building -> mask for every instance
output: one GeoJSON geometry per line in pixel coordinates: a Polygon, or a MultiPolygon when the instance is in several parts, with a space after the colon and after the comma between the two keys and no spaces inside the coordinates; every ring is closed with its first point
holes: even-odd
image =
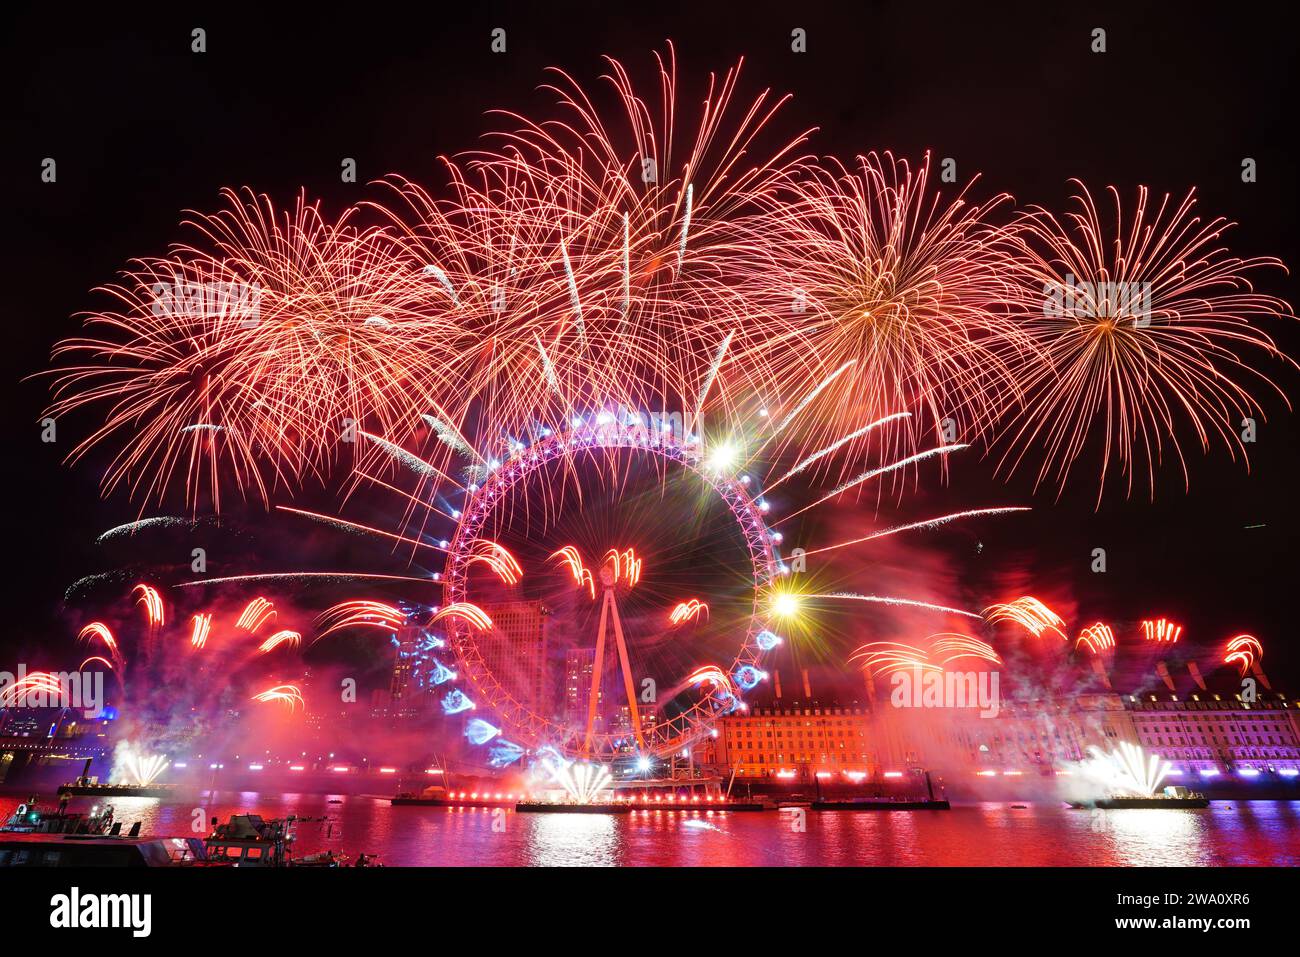
{"type": "Polygon", "coordinates": [[[547,641],[544,624],[549,613],[542,602],[534,600],[484,604],[483,609],[494,623],[490,633],[476,634],[475,643],[487,671],[515,700],[534,713],[550,712],[547,660],[547,641]]]}
{"type": "Polygon", "coordinates": [[[1200,787],[1232,783],[1248,788],[1270,782],[1289,787],[1300,782],[1300,712],[1286,696],[1272,689],[1257,667],[1246,677],[1236,667],[1221,665],[1202,671],[1194,660],[1154,661],[1148,658],[1126,673],[1115,673],[1112,663],[1071,675],[1069,689],[1006,678],[1011,692],[1000,695],[996,714],[982,714],[978,708],[895,708],[888,695],[872,689],[860,700],[813,696],[805,673],[801,699],[782,698],[779,675],[774,671],[770,698],[750,696],[748,709],[719,719],[711,735],[693,746],[694,764],[724,777],[827,783],[845,780],[879,782],[920,770],[936,771],[957,794],[969,794],[973,784],[986,794],[993,778],[1006,788],[1023,790],[1032,780],[1068,775],[1095,750],[1110,754],[1122,742],[1132,743],[1170,763],[1170,780],[1200,787]]]}
{"type": "Polygon", "coordinates": [[[694,764],[714,773],[745,779],[759,778],[811,782],[819,775],[859,776],[873,774],[876,767],[872,760],[869,711],[857,702],[778,700],[720,719],[716,735],[703,739],[694,748],[694,764]]]}
{"type": "Polygon", "coordinates": [[[569,728],[585,727],[594,667],[595,648],[573,648],[565,652],[562,710],[563,722],[569,728]]]}
{"type": "Polygon", "coordinates": [[[1154,680],[1125,696],[1125,705],[1132,714],[1138,744],[1172,763],[1171,776],[1207,779],[1226,777],[1250,779],[1300,777],[1300,714],[1287,696],[1274,690],[1263,671],[1254,663],[1248,675],[1231,665],[1204,672],[1193,659],[1181,662],[1157,661],[1154,680]]]}

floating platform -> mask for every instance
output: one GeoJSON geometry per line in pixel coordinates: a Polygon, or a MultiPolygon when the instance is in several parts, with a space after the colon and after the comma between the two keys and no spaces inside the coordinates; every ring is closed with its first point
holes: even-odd
{"type": "Polygon", "coordinates": [[[772,811],[779,809],[777,805],[758,802],[664,802],[636,801],[623,804],[633,810],[663,810],[686,811],[713,810],[733,812],[749,812],[772,811]]]}
{"type": "Polygon", "coordinates": [[[811,803],[811,809],[821,811],[901,811],[924,810],[951,810],[950,801],[943,799],[927,799],[903,801],[867,798],[841,801],[815,801],[811,803]]]}
{"type": "Polygon", "coordinates": [[[398,795],[391,799],[391,806],[468,807],[481,808],[498,807],[514,807],[517,802],[513,799],[469,799],[424,798],[398,795]]]}
{"type": "Polygon", "coordinates": [[[630,813],[633,809],[632,805],[626,803],[574,804],[539,802],[523,802],[515,804],[515,811],[522,813],[573,813],[596,814],[621,814],[630,813]]]}
{"type": "Polygon", "coordinates": [[[139,785],[116,784],[88,785],[64,784],[58,788],[57,794],[82,797],[130,797],[167,798],[174,796],[177,792],[177,786],[169,784],[139,785]]]}
{"type": "Polygon", "coordinates": [[[1072,803],[1071,806],[1076,808],[1117,809],[1198,809],[1209,808],[1210,800],[1202,795],[1188,797],[1121,797],[1101,799],[1090,803],[1072,803]]]}

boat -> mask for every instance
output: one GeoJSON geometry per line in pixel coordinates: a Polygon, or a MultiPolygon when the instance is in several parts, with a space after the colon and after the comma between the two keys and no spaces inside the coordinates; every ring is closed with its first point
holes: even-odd
{"type": "Polygon", "coordinates": [[[1192,797],[1176,798],[1159,796],[1151,797],[1116,797],[1096,801],[1093,806],[1100,809],[1168,809],[1172,808],[1189,809],[1208,808],[1210,801],[1203,795],[1198,794],[1192,797]]]}
{"type": "Polygon", "coordinates": [[[96,797],[141,797],[168,798],[174,796],[177,790],[176,785],[164,784],[102,784],[90,775],[92,759],[87,758],[83,767],[81,775],[72,782],[60,786],[57,793],[61,796],[96,797]]]}
{"type": "Polygon", "coordinates": [[[293,828],[299,819],[293,816],[283,819],[266,820],[255,814],[237,814],[231,816],[227,824],[218,824],[204,842],[208,865],[244,867],[318,866],[335,867],[342,865],[342,860],[330,851],[297,860],[292,857],[292,848],[295,837],[293,828]]]}
{"type": "Polygon", "coordinates": [[[205,847],[199,838],[122,836],[118,834],[85,834],[38,832],[34,833],[0,833],[0,867],[156,867],[205,864],[205,847]]]}
{"type": "MultiPolygon", "coordinates": [[[[35,795],[27,801],[19,805],[7,821],[0,828],[1,833],[59,833],[95,835],[109,833],[120,834],[121,822],[114,822],[114,810],[111,804],[94,808],[88,813],[69,813],[61,807],[57,810],[41,807],[35,795]]],[[[138,825],[134,830],[138,834],[138,825]]]]}
{"type": "Polygon", "coordinates": [[[165,799],[175,796],[177,789],[176,785],[166,784],[136,785],[118,784],[71,783],[62,785],[58,788],[57,794],[82,797],[145,797],[165,799]]]}

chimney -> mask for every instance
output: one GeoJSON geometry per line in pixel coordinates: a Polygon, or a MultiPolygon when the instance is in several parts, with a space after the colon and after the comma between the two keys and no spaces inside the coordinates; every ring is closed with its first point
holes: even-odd
{"type": "Polygon", "coordinates": [[[1156,672],[1158,676],[1162,678],[1164,682],[1170,691],[1176,691],[1176,686],[1171,676],[1167,665],[1165,661],[1161,660],[1156,663],[1156,672]]]}
{"type": "Polygon", "coordinates": [[[773,669],[774,688],[775,698],[779,700],[782,696],[780,677],[779,670],[773,669]]]}
{"type": "Polygon", "coordinates": [[[803,689],[806,702],[807,701],[812,701],[813,698],[810,685],[808,668],[804,668],[802,671],[803,689]]]}
{"type": "Polygon", "coordinates": [[[1104,663],[1100,657],[1094,655],[1091,659],[1092,670],[1099,676],[1104,686],[1108,690],[1114,690],[1105,668],[1104,663]]]}
{"type": "Polygon", "coordinates": [[[1194,660],[1189,660],[1187,664],[1188,670],[1199,688],[1203,691],[1207,690],[1207,685],[1197,664],[1194,660]]]}

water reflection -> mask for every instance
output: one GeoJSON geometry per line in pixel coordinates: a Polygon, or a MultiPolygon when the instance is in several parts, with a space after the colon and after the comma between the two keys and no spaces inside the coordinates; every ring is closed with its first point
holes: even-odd
{"type": "MultiPolygon", "coordinates": [[[[231,813],[257,813],[268,818],[298,814],[298,853],[332,850],[337,855],[373,854],[386,865],[543,866],[989,866],[1300,865],[1300,802],[1216,802],[1206,810],[1075,810],[1063,806],[992,803],[959,806],[950,811],[753,813],[712,810],[671,811],[647,809],[619,815],[531,814],[467,808],[392,807],[386,799],[366,796],[219,792],[188,803],[164,803],[150,797],[112,801],[125,829],[139,819],[145,833],[186,835],[205,830],[212,816],[224,821],[231,813]]],[[[0,795],[0,815],[7,817],[23,797],[0,795]]],[[[92,802],[72,801],[71,810],[87,810],[92,802]]]]}
{"type": "Polygon", "coordinates": [[[619,838],[619,815],[573,814],[508,814],[504,820],[507,830],[513,827],[528,834],[526,845],[527,860],[523,863],[548,866],[612,866],[620,863],[622,845],[619,838]]]}

